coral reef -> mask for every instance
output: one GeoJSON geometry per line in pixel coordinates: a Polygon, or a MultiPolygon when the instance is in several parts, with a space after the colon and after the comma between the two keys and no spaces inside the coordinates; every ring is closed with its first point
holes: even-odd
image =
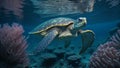
{"type": "MultiPolygon", "coordinates": [[[[16,67],[24,68],[29,65],[28,64],[29,61],[27,57],[26,51],[25,51],[27,47],[27,43],[25,37],[22,35],[24,31],[22,26],[16,23],[15,23],[13,24],[12,25],[12,26],[7,25],[9,24],[4,24],[4,25],[0,27],[0,62],[8,65],[6,67],[9,68],[7,67],[11,68],[15,68],[13,67],[18,68],[16,67]]],[[[0,65],[0,67],[1,67],[5,65],[0,65]]],[[[4,67],[2,67],[4,68],[6,68],[4,67]]]]}
{"type": "Polygon", "coordinates": [[[46,53],[41,56],[41,57],[43,60],[41,64],[43,67],[44,68],[50,68],[55,64],[57,60],[57,56],[54,54],[48,53],[46,53]]]}
{"type": "Polygon", "coordinates": [[[120,47],[120,30],[116,30],[118,31],[111,37],[110,38],[107,42],[99,46],[96,52],[91,56],[90,63],[90,68],[120,68],[120,49],[119,51],[120,47]]]}
{"type": "Polygon", "coordinates": [[[52,53],[53,52],[55,48],[53,47],[47,47],[46,50],[47,52],[51,52],[52,53]]]}
{"type": "Polygon", "coordinates": [[[88,58],[91,56],[85,55],[79,55],[79,49],[78,52],[74,50],[78,49],[75,47],[77,46],[71,46],[67,48],[69,49],[65,48],[63,47],[65,46],[56,46],[58,47],[52,46],[48,46],[48,48],[44,51],[40,53],[39,53],[36,55],[30,55],[30,62],[31,60],[30,65],[30,67],[33,68],[86,68],[88,64],[89,60],[88,62],[88,58]]]}
{"type": "Polygon", "coordinates": [[[68,64],[74,68],[79,68],[80,66],[81,56],[77,55],[74,55],[70,56],[67,58],[68,62],[68,64]]]}
{"type": "Polygon", "coordinates": [[[55,49],[53,53],[54,53],[60,58],[64,58],[65,52],[65,50],[63,49],[55,49]]]}

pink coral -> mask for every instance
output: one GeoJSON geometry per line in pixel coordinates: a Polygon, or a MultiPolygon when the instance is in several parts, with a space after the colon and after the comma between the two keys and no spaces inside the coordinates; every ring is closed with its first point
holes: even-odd
{"type": "Polygon", "coordinates": [[[118,30],[117,33],[114,34],[110,39],[110,40],[102,45],[100,45],[95,53],[91,56],[90,63],[90,68],[120,68],[120,49],[119,51],[120,47],[120,30],[118,30]]]}
{"type": "Polygon", "coordinates": [[[19,64],[23,66],[24,67],[28,64],[28,60],[27,55],[25,51],[27,47],[27,43],[24,36],[22,35],[24,31],[22,26],[15,23],[13,24],[12,25],[12,26],[7,25],[9,24],[4,24],[3,27],[0,27],[0,56],[3,60],[4,61],[9,64],[14,65],[14,64],[17,65],[18,64],[19,66],[19,64]]]}

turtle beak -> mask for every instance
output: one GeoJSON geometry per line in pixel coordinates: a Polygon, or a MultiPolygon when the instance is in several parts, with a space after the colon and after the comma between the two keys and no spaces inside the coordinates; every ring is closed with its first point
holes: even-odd
{"type": "Polygon", "coordinates": [[[79,22],[76,23],[74,27],[75,27],[75,30],[78,30],[85,26],[87,23],[87,22],[85,17],[81,17],[76,20],[79,22]]]}
{"type": "Polygon", "coordinates": [[[79,23],[83,26],[85,26],[87,23],[87,21],[85,17],[80,17],[78,20],[79,23]]]}

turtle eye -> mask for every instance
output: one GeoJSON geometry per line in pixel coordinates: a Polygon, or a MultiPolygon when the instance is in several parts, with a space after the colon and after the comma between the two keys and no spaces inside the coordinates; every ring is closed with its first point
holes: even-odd
{"type": "Polygon", "coordinates": [[[78,22],[82,22],[82,19],[80,18],[79,17],[78,22]]]}

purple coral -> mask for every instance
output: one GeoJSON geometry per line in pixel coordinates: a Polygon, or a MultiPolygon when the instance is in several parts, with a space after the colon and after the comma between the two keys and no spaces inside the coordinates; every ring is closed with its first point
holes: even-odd
{"type": "Polygon", "coordinates": [[[0,27],[0,61],[2,59],[4,62],[10,65],[14,65],[12,66],[16,65],[19,65],[23,67],[27,66],[28,64],[28,60],[27,55],[25,51],[27,46],[27,43],[24,36],[22,35],[24,31],[21,25],[19,25],[15,23],[13,24],[12,25],[12,26],[7,25],[9,24],[4,24],[3,27],[0,27]]]}
{"type": "Polygon", "coordinates": [[[120,47],[120,30],[118,30],[117,33],[116,33],[111,37],[109,41],[104,44],[99,46],[96,52],[91,56],[90,63],[90,68],[120,68],[120,49],[119,51],[120,47]]]}

